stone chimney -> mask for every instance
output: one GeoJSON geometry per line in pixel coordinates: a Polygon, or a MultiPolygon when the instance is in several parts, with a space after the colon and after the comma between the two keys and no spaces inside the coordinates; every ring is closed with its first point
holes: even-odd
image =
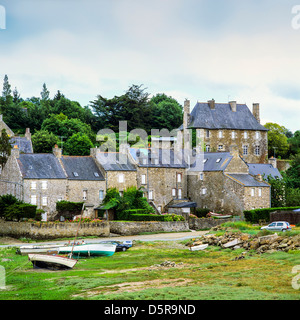
{"type": "Polygon", "coordinates": [[[11,149],[11,155],[18,159],[20,156],[20,151],[17,145],[13,145],[15,146],[11,149]]]}
{"type": "Polygon", "coordinates": [[[255,174],[255,179],[260,182],[263,182],[263,179],[261,174],[257,174],[256,176],[255,174]]]}
{"type": "Polygon", "coordinates": [[[208,103],[211,110],[215,110],[215,100],[213,99],[211,100],[209,100],[208,103]]]}
{"type": "Polygon", "coordinates": [[[257,121],[260,123],[260,108],[259,103],[253,103],[253,114],[257,121]]]}
{"type": "Polygon", "coordinates": [[[188,126],[190,121],[190,100],[187,100],[187,98],[184,102],[184,108],[183,123],[183,127],[185,130],[188,126]]]}
{"type": "Polygon", "coordinates": [[[62,149],[60,148],[57,147],[59,146],[55,145],[53,149],[53,153],[55,156],[56,157],[60,159],[62,156],[62,149]]]}
{"type": "Polygon", "coordinates": [[[268,163],[269,161],[269,165],[270,164],[275,168],[277,168],[277,159],[272,156],[273,157],[269,158],[268,163]]]}
{"type": "Polygon", "coordinates": [[[237,110],[237,105],[236,101],[231,101],[229,102],[232,112],[236,112],[237,110]]]}
{"type": "Polygon", "coordinates": [[[31,140],[31,135],[30,128],[26,128],[25,135],[25,137],[28,139],[26,140],[31,140]]]}

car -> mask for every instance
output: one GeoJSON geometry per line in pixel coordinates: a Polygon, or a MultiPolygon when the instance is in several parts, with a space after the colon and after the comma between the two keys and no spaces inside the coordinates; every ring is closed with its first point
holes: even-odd
{"type": "Polygon", "coordinates": [[[262,227],[261,226],[261,230],[278,231],[283,231],[281,232],[289,231],[291,230],[291,226],[290,226],[289,222],[283,221],[275,221],[266,226],[262,227]]]}
{"type": "Polygon", "coordinates": [[[130,248],[130,244],[122,243],[118,241],[101,241],[101,243],[106,243],[116,245],[116,252],[123,251],[125,251],[130,248]]]}

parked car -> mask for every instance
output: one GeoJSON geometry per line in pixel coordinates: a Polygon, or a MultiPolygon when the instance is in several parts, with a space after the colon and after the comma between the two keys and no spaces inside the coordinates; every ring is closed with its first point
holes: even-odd
{"type": "Polygon", "coordinates": [[[285,221],[275,221],[277,222],[273,222],[267,226],[261,227],[261,230],[265,230],[264,229],[271,231],[290,231],[291,229],[291,227],[289,223],[285,221]]]}
{"type": "Polygon", "coordinates": [[[101,243],[105,243],[112,244],[116,245],[116,252],[121,251],[125,251],[131,247],[131,245],[130,244],[122,243],[118,241],[101,241],[101,243]]]}

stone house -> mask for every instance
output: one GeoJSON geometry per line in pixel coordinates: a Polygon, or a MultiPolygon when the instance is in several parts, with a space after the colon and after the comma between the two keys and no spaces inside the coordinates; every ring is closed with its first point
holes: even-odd
{"type": "Polygon", "coordinates": [[[136,164],[137,168],[137,187],[144,189],[144,195],[148,200],[149,203],[159,212],[167,212],[167,205],[175,199],[182,201],[186,199],[187,193],[186,164],[173,149],[155,149],[157,148],[141,149],[130,148],[129,153],[136,164]]]}
{"type": "Polygon", "coordinates": [[[196,161],[189,170],[188,179],[188,195],[192,200],[196,202],[198,207],[205,208],[218,212],[223,212],[229,214],[242,214],[243,211],[255,208],[263,208],[270,207],[270,185],[263,181],[261,174],[251,175],[247,164],[239,154],[238,147],[232,147],[231,152],[205,152],[203,158],[198,155],[196,161]]]}
{"type": "Polygon", "coordinates": [[[230,152],[230,145],[237,145],[240,154],[247,163],[266,163],[268,147],[267,129],[260,124],[260,108],[258,103],[253,104],[253,112],[250,111],[246,104],[237,104],[235,100],[228,103],[217,103],[213,100],[203,103],[198,102],[190,113],[190,101],[186,100],[184,104],[184,110],[183,125],[179,128],[177,136],[177,149],[183,147],[181,142],[184,137],[185,146],[192,142],[192,137],[191,129],[196,130],[196,148],[203,152],[230,152]]]}

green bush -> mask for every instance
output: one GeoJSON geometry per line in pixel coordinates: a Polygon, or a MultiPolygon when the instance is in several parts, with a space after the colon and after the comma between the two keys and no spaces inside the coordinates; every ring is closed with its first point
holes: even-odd
{"type": "Polygon", "coordinates": [[[59,213],[63,214],[65,212],[73,212],[77,214],[77,213],[80,214],[82,209],[83,203],[84,202],[71,202],[62,200],[56,203],[56,209],[59,213]]]}
{"type": "Polygon", "coordinates": [[[19,221],[24,218],[27,219],[34,219],[36,216],[36,212],[37,206],[25,203],[16,203],[6,207],[4,215],[5,219],[10,221],[14,220],[18,220],[19,221]]]}
{"type": "Polygon", "coordinates": [[[196,212],[195,214],[198,218],[202,218],[203,216],[205,219],[206,215],[212,210],[205,208],[196,208],[196,212]]]}
{"type": "Polygon", "coordinates": [[[270,221],[270,213],[276,211],[291,211],[297,209],[299,209],[299,207],[278,207],[276,208],[266,208],[260,209],[248,210],[244,211],[245,220],[252,223],[259,223],[259,219],[260,220],[270,221]]]}

